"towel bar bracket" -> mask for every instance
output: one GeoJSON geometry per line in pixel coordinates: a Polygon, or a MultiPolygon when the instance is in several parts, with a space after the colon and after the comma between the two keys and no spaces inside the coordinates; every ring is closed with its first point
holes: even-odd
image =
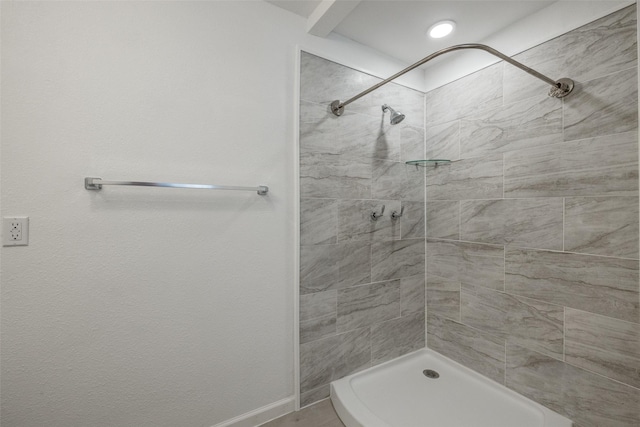
{"type": "Polygon", "coordinates": [[[84,185],[86,190],[101,190],[103,186],[99,184],[95,184],[94,181],[96,179],[100,179],[102,178],[87,177],[86,176],[84,181],[85,185],[84,185]]]}

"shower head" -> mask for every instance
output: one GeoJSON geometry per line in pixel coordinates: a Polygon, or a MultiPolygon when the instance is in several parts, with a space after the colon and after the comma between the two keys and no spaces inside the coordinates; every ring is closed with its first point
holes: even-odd
{"type": "Polygon", "coordinates": [[[405,117],[405,115],[401,113],[396,111],[391,107],[386,104],[383,104],[382,107],[383,114],[387,109],[391,112],[390,122],[393,126],[403,121],[405,117]]]}

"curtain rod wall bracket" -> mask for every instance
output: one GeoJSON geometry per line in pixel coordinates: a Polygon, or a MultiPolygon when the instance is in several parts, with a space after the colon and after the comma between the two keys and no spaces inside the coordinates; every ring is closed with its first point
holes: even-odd
{"type": "Polygon", "coordinates": [[[335,116],[340,116],[343,114],[344,110],[344,105],[338,100],[336,100],[331,103],[331,110],[335,116]]]}
{"type": "Polygon", "coordinates": [[[562,98],[570,94],[574,87],[574,81],[568,78],[563,78],[556,81],[543,74],[536,71],[498,51],[486,45],[480,44],[462,44],[448,47],[435,52],[386,79],[364,91],[343,102],[336,100],[331,103],[330,108],[334,115],[339,116],[343,114],[345,106],[355,101],[365,95],[377,89],[385,84],[410,71],[443,54],[459,50],[468,49],[476,49],[483,50],[505,61],[552,86],[549,92],[549,96],[557,98],[562,98]]]}
{"type": "Polygon", "coordinates": [[[556,81],[556,86],[554,87],[552,86],[549,91],[548,96],[558,98],[563,98],[570,94],[574,88],[574,81],[568,78],[562,78],[556,81]]]}

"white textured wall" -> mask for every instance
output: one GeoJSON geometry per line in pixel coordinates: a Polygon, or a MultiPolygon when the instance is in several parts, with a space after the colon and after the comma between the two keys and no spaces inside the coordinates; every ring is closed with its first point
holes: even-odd
{"type": "Polygon", "coordinates": [[[2,215],[28,215],[31,219],[29,247],[2,248],[2,426],[210,426],[293,395],[294,195],[294,92],[296,43],[383,74],[401,66],[378,58],[343,39],[322,40],[305,34],[303,19],[261,2],[2,2],[2,215]],[[268,184],[272,190],[267,198],[251,193],[112,187],[95,194],[82,188],[85,175],[117,180],[164,180],[236,185],[268,184]]]}

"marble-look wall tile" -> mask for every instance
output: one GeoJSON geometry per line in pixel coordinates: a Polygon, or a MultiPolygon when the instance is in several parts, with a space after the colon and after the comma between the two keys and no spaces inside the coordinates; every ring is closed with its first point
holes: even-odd
{"type": "Polygon", "coordinates": [[[446,318],[460,322],[460,302],[461,286],[460,282],[449,280],[435,276],[428,275],[426,295],[427,295],[427,312],[430,316],[433,315],[440,317],[446,318]]]}
{"type": "Polygon", "coordinates": [[[637,67],[629,69],[582,83],[576,93],[564,99],[564,137],[567,141],[638,130],[638,94],[637,67]]]}
{"type": "Polygon", "coordinates": [[[375,363],[424,345],[425,283],[424,274],[424,253],[425,249],[424,168],[405,166],[404,161],[424,158],[424,94],[392,83],[348,105],[340,118],[330,113],[329,104],[336,99],[345,99],[377,83],[380,79],[306,53],[301,54],[300,152],[301,242],[300,265],[300,344],[301,401],[304,406],[329,395],[329,382],[371,365],[372,341],[375,345],[375,363]],[[389,114],[381,110],[382,103],[387,103],[407,116],[400,125],[390,125],[389,114]],[[386,205],[385,215],[375,222],[370,219],[371,211],[380,209],[382,203],[386,205]],[[403,216],[392,221],[391,214],[404,208],[403,216]],[[422,316],[422,325],[414,319],[422,316]],[[377,336],[372,340],[372,328],[377,336]]]}
{"type": "Polygon", "coordinates": [[[373,242],[371,249],[371,262],[372,260],[371,277],[372,281],[381,281],[425,274],[425,239],[410,239],[408,240],[402,240],[382,242],[373,242]]]}
{"type": "Polygon", "coordinates": [[[330,316],[302,321],[300,321],[300,343],[305,343],[329,336],[336,335],[336,319],[335,314],[330,316]]]}
{"type": "Polygon", "coordinates": [[[425,159],[425,133],[423,128],[406,125],[401,128],[400,133],[401,157],[401,161],[404,162],[411,160],[425,159]]]}
{"type": "Polygon", "coordinates": [[[566,342],[565,346],[566,356],[566,361],[571,364],[622,382],[640,389],[640,324],[627,322],[599,315],[567,308],[565,320],[566,342]]]}
{"type": "Polygon", "coordinates": [[[498,290],[504,290],[504,247],[502,246],[473,243],[449,241],[442,241],[434,239],[427,239],[427,270],[429,283],[433,280],[432,275],[451,281],[474,286],[480,286],[498,290]]]}
{"type": "Polygon", "coordinates": [[[329,291],[302,295],[300,297],[300,342],[304,343],[332,335],[336,335],[337,331],[336,327],[337,309],[337,291],[333,290],[329,291]]]}
{"type": "Polygon", "coordinates": [[[332,291],[321,292],[303,295],[300,296],[300,320],[305,321],[336,314],[337,310],[337,290],[330,290],[332,291]]]}
{"type": "Polygon", "coordinates": [[[424,201],[424,170],[400,162],[396,162],[381,160],[373,160],[372,169],[372,198],[380,200],[401,200],[424,201]]]}
{"type": "Polygon", "coordinates": [[[425,238],[425,206],[424,202],[420,202],[402,201],[402,207],[405,208],[399,221],[401,228],[401,238],[406,239],[425,238]]]}
{"type": "Polygon", "coordinates": [[[372,179],[371,160],[341,155],[313,153],[309,154],[301,153],[300,160],[300,197],[305,198],[343,198],[366,199],[371,198],[371,187],[372,179]]]}
{"type": "MultiPolygon", "coordinates": [[[[423,127],[424,111],[424,93],[396,84],[387,84],[368,95],[371,105],[380,113],[382,104],[387,104],[401,113],[405,114],[404,124],[417,127],[423,127]]],[[[385,113],[385,121],[389,123],[389,113],[385,113]]]]}
{"type": "Polygon", "coordinates": [[[319,292],[334,289],[339,289],[371,282],[371,247],[369,242],[351,242],[335,245],[302,246],[300,250],[300,293],[305,294],[319,292]]]}
{"type": "Polygon", "coordinates": [[[464,286],[461,293],[461,321],[465,324],[499,337],[513,343],[532,349],[560,360],[563,358],[563,323],[564,311],[563,307],[511,295],[485,288],[475,287],[471,290],[464,286]]]}
{"type": "Polygon", "coordinates": [[[337,328],[338,332],[343,332],[369,326],[373,324],[393,319],[399,317],[401,312],[400,303],[400,280],[394,280],[394,281],[358,286],[338,291],[337,306],[337,328]]]}
{"type": "Polygon", "coordinates": [[[393,83],[388,84],[371,94],[356,101],[345,108],[345,112],[340,118],[330,112],[330,103],[337,99],[345,99],[381,81],[377,78],[310,54],[303,52],[301,60],[301,134],[308,144],[300,144],[303,152],[307,146],[314,152],[333,153],[343,153],[351,151],[355,155],[399,161],[400,147],[400,130],[407,125],[422,128],[424,113],[424,94],[393,83]],[[391,103],[393,107],[407,115],[402,126],[393,126],[389,124],[388,113],[384,114],[381,108],[382,103],[391,103]],[[316,107],[312,112],[308,108],[310,103],[316,107]]]}
{"type": "Polygon", "coordinates": [[[389,240],[400,239],[400,221],[390,219],[393,211],[401,212],[401,202],[390,200],[339,200],[338,218],[339,227],[338,236],[338,241],[375,240],[389,240]],[[375,220],[370,217],[373,212],[380,213],[384,205],[386,207],[382,217],[375,220]]]}
{"type": "Polygon", "coordinates": [[[502,91],[503,63],[498,63],[446,85],[426,93],[426,123],[428,127],[462,118],[502,104],[502,91]]]}
{"type": "MultiPolygon", "coordinates": [[[[558,77],[569,77],[578,81],[586,81],[632,67],[637,65],[636,6],[633,5],[560,36],[515,56],[514,59],[547,75],[558,77]]],[[[506,65],[505,69],[504,84],[504,94],[505,102],[510,102],[544,94],[548,91],[548,85],[514,67],[506,65]]]]}
{"type": "MultiPolygon", "coordinates": [[[[418,127],[422,129],[424,128],[425,111],[425,93],[421,92],[421,91],[409,89],[400,85],[394,85],[394,87],[398,88],[401,92],[399,97],[394,98],[392,106],[397,105],[400,111],[405,114],[405,120],[407,125],[418,127]],[[396,104],[396,98],[398,102],[396,104]]],[[[388,103],[388,98],[386,98],[388,103]]]]}
{"type": "Polygon", "coordinates": [[[305,245],[332,244],[337,243],[338,205],[337,199],[300,199],[300,244],[305,245]]]}
{"type": "MultiPolygon", "coordinates": [[[[383,80],[381,79],[302,51],[301,58],[301,70],[300,99],[328,106],[335,100],[345,100],[383,80]]],[[[387,103],[397,110],[406,115],[405,122],[414,126],[422,126],[424,114],[424,93],[393,83],[389,83],[368,95],[356,100],[345,108],[345,113],[358,113],[376,117],[382,117],[381,105],[387,103]]]]}
{"type": "Polygon", "coordinates": [[[460,121],[457,120],[452,122],[431,126],[426,129],[426,159],[437,159],[458,160],[460,157],[460,121]]]}
{"type": "Polygon", "coordinates": [[[432,200],[428,200],[426,206],[427,233],[427,237],[458,240],[460,235],[459,229],[460,221],[460,201],[432,200]]]}
{"type": "Polygon", "coordinates": [[[338,245],[317,245],[315,246],[302,246],[300,249],[300,293],[303,294],[328,290],[336,287],[338,282],[339,260],[339,249],[338,245]]]}
{"type": "Polygon", "coordinates": [[[326,105],[318,104],[302,100],[300,103],[300,137],[299,144],[301,153],[318,153],[337,154],[340,152],[338,143],[340,138],[339,117],[331,113],[326,105]]]}
{"type": "Polygon", "coordinates": [[[305,393],[329,383],[334,380],[369,367],[371,363],[371,338],[369,327],[306,343],[300,345],[300,381],[301,393],[305,393]]]}
{"type": "Polygon", "coordinates": [[[340,116],[338,149],[341,154],[347,154],[353,157],[358,157],[384,159],[395,161],[400,161],[400,128],[385,122],[381,112],[380,117],[370,116],[362,114],[352,113],[346,113],[340,116]]]}
{"type": "Polygon", "coordinates": [[[617,382],[570,365],[528,349],[507,343],[507,360],[506,385],[516,391],[571,419],[582,426],[587,427],[614,426],[631,427],[640,425],[640,389],[630,387],[617,382]]]}
{"type": "Polygon", "coordinates": [[[407,277],[400,279],[401,295],[401,315],[404,316],[417,313],[424,313],[425,309],[425,279],[424,275],[418,275],[420,276],[407,277]]]}
{"type": "Polygon", "coordinates": [[[566,251],[637,259],[639,255],[639,197],[574,197],[565,199],[565,217],[564,234],[566,251]]]}
{"type": "Polygon", "coordinates": [[[505,342],[501,339],[456,322],[428,314],[427,319],[427,343],[428,347],[486,376],[499,383],[504,384],[505,366],[505,342]]]}
{"type": "Polygon", "coordinates": [[[543,199],[528,199],[472,200],[461,202],[461,221],[460,234],[462,240],[468,241],[510,245],[545,249],[562,250],[563,202],[562,198],[545,198],[543,199]]]}
{"type": "Polygon", "coordinates": [[[425,316],[423,312],[411,315],[401,317],[397,319],[375,324],[371,328],[372,363],[377,364],[387,361],[424,347],[425,343],[425,316]]]}
{"type": "Polygon", "coordinates": [[[438,178],[446,168],[426,169],[427,204],[427,345],[499,381],[504,381],[505,361],[512,388],[575,420],[580,427],[640,426],[640,380],[637,343],[640,324],[640,298],[638,248],[638,139],[636,9],[634,5],[520,54],[515,58],[550,76],[573,78],[577,84],[573,94],[562,100],[546,98],[549,87],[509,64],[502,64],[504,81],[495,80],[492,88],[470,87],[478,73],[426,94],[426,158],[443,153],[456,162],[449,166],[449,173],[459,166],[462,175],[470,171],[464,161],[485,156],[502,161],[493,194],[487,195],[477,179],[455,187],[457,177],[438,178]],[[494,248],[493,256],[473,260],[468,241],[494,248]],[[511,349],[506,362],[505,344],[511,349]],[[527,363],[515,363],[518,355],[527,363]],[[451,186],[439,192],[438,186],[451,186]]]}
{"type": "Polygon", "coordinates": [[[338,279],[337,288],[346,288],[371,282],[371,246],[369,242],[351,242],[340,244],[338,248],[338,279]]]}
{"type": "Polygon", "coordinates": [[[567,196],[624,195],[638,196],[638,136],[636,131],[621,134],[605,136],[530,149],[516,152],[505,153],[504,166],[505,197],[544,197],[567,196]]]}
{"type": "MultiPolygon", "coordinates": [[[[406,115],[401,125],[406,125],[422,127],[424,95],[416,91],[394,83],[390,83],[385,85],[373,92],[355,101],[351,104],[345,107],[345,112],[364,114],[378,119],[384,121],[385,125],[390,125],[390,117],[389,112],[383,112],[382,105],[386,103],[397,111],[406,115]],[[415,101],[415,105],[411,104],[415,101]]],[[[375,83],[366,87],[362,87],[362,90],[367,89],[375,83]]],[[[395,129],[402,127],[394,125],[395,129]]],[[[354,95],[358,92],[351,92],[354,95]]],[[[342,100],[347,99],[343,97],[342,100]]]]}
{"type": "Polygon", "coordinates": [[[638,261],[634,260],[556,252],[518,249],[507,249],[505,256],[505,288],[508,293],[526,297],[633,322],[640,323],[638,261]]]}
{"type": "Polygon", "coordinates": [[[303,408],[319,401],[330,397],[330,384],[326,384],[319,387],[300,394],[300,404],[301,408],[303,408]]]}
{"type": "Polygon", "coordinates": [[[460,128],[460,154],[462,158],[469,158],[522,149],[532,147],[538,147],[563,141],[562,116],[562,101],[542,95],[536,98],[505,105],[462,120],[460,128]]]}
{"type": "MultiPolygon", "coordinates": [[[[380,79],[345,66],[305,52],[301,52],[300,77],[300,99],[327,106],[336,99],[344,100],[381,81],[380,79]]],[[[354,102],[347,107],[349,112],[373,112],[370,108],[370,98],[364,96],[362,99],[354,102]]],[[[380,112],[380,104],[376,108],[380,112]]]]}
{"type": "Polygon", "coordinates": [[[446,165],[426,169],[426,176],[427,196],[428,200],[452,200],[501,198],[503,194],[503,160],[501,154],[480,158],[466,159],[446,165]]]}

